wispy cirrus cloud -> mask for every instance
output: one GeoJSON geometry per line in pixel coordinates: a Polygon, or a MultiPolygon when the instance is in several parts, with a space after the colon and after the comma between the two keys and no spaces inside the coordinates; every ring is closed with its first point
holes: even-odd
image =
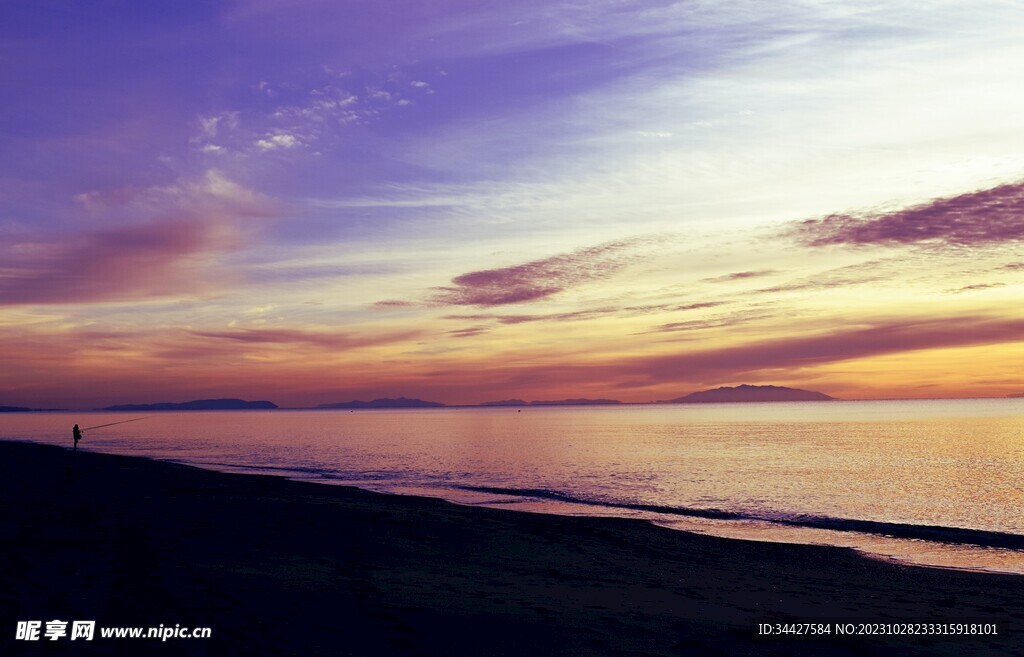
{"type": "Polygon", "coordinates": [[[78,194],[73,198],[80,207],[94,217],[107,221],[123,219],[135,223],[172,214],[181,217],[211,220],[215,219],[271,216],[281,211],[281,205],[262,194],[236,182],[219,169],[208,169],[198,176],[183,178],[169,184],[138,188],[131,186],[104,188],[78,194]]]}
{"type": "Polygon", "coordinates": [[[385,71],[376,73],[335,70],[327,65],[308,72],[310,79],[302,84],[296,84],[294,80],[260,81],[252,90],[261,100],[241,109],[199,115],[195,121],[197,132],[189,141],[200,152],[211,155],[248,154],[335,148],[349,131],[370,125],[387,117],[393,112],[404,112],[421,100],[435,93],[429,81],[415,79],[396,65],[385,71]]]}
{"type": "Polygon", "coordinates": [[[987,283],[973,284],[957,288],[946,290],[947,293],[954,294],[997,288],[1004,287],[1007,285],[1001,282],[995,282],[993,283],[987,283]]]}
{"type": "Polygon", "coordinates": [[[773,293],[803,291],[824,290],[853,286],[892,278],[892,268],[906,261],[901,259],[890,258],[886,259],[878,259],[831,269],[782,284],[755,290],[755,293],[773,293]]]}
{"type": "Polygon", "coordinates": [[[806,246],[817,247],[833,245],[903,245],[924,243],[951,246],[982,246],[1024,240],[1024,180],[955,196],[935,199],[928,202],[891,212],[869,212],[850,214],[836,214],[800,222],[790,228],[788,233],[806,246]]]}
{"type": "Polygon", "coordinates": [[[706,318],[665,323],[642,333],[670,333],[722,328],[729,328],[773,317],[771,313],[764,312],[758,309],[749,310],[706,318]]]}
{"type": "Polygon", "coordinates": [[[708,301],[706,302],[697,302],[679,305],[675,304],[663,304],[644,306],[636,306],[626,307],[625,310],[630,311],[646,312],[655,310],[684,311],[704,309],[726,305],[730,302],[724,301],[708,301]]]}
{"type": "Polygon", "coordinates": [[[482,366],[470,373],[456,368],[438,370],[428,373],[433,377],[443,376],[477,390],[514,391],[534,388],[539,380],[552,389],[575,389],[608,390],[615,387],[639,388],[681,384],[693,387],[737,380],[790,380],[803,372],[841,362],[924,350],[1024,342],[1024,320],[995,318],[990,316],[962,316],[951,318],[927,318],[915,320],[881,319],[854,328],[826,330],[810,335],[793,335],[726,346],[692,350],[684,352],[587,362],[567,360],[553,363],[535,364],[526,359],[517,364],[482,366]]]}
{"type": "Polygon", "coordinates": [[[756,271],[747,271],[735,272],[720,276],[707,278],[703,279],[704,282],[711,282],[715,283],[722,282],[729,282],[739,280],[744,280],[753,278],[762,277],[777,273],[775,270],[758,270],[756,271]]]}
{"type": "Polygon", "coordinates": [[[481,326],[470,327],[448,331],[447,334],[457,338],[471,337],[489,332],[490,328],[481,326]]]}
{"type": "Polygon", "coordinates": [[[580,321],[609,316],[633,316],[657,313],[664,313],[705,309],[717,307],[729,303],[722,301],[710,301],[685,304],[657,304],[637,306],[617,307],[605,307],[553,313],[533,314],[461,314],[444,316],[444,319],[481,321],[492,320],[501,324],[510,325],[537,322],[547,322],[580,321]]]}
{"type": "Polygon", "coordinates": [[[832,331],[810,336],[801,335],[761,341],[720,349],[714,349],[681,354],[641,358],[623,365],[623,370],[635,374],[644,374],[655,380],[687,379],[694,380],[700,377],[728,378],[765,370],[792,371],[840,361],[927,349],[961,347],[1024,341],[1024,319],[1004,319],[982,316],[884,321],[853,329],[832,331]]]}
{"type": "Polygon", "coordinates": [[[415,307],[419,305],[417,302],[407,300],[393,299],[388,299],[375,302],[372,305],[377,308],[406,308],[415,307]]]}
{"type": "MultiPolygon", "coordinates": [[[[336,264],[294,264],[286,263],[281,265],[275,264],[254,265],[245,272],[246,280],[252,283],[282,283],[305,282],[318,282],[328,279],[337,279],[356,276],[368,276],[393,270],[392,266],[373,264],[367,265],[342,263],[336,264]]],[[[384,302],[378,302],[379,307],[387,307],[392,304],[384,302]]]]}
{"type": "Polygon", "coordinates": [[[120,355],[130,355],[123,362],[145,362],[152,365],[179,366],[184,358],[189,365],[209,368],[238,363],[240,357],[273,355],[295,361],[321,363],[324,357],[337,355],[344,352],[413,340],[422,335],[422,331],[412,329],[385,331],[352,330],[348,331],[281,328],[232,328],[220,330],[181,329],[101,330],[89,327],[74,327],[66,329],[50,324],[30,333],[20,333],[0,327],[0,346],[18,355],[9,362],[46,360],[70,366],[95,353],[117,360],[120,355]]]}
{"type": "Polygon", "coordinates": [[[485,320],[491,320],[507,325],[547,321],[573,321],[590,319],[616,313],[617,309],[607,308],[542,314],[516,314],[512,315],[494,314],[450,315],[444,317],[445,319],[478,321],[485,320]]]}
{"type": "Polygon", "coordinates": [[[408,330],[389,333],[361,333],[291,329],[243,328],[217,331],[190,331],[189,334],[194,337],[252,345],[275,345],[290,346],[303,345],[327,349],[352,349],[362,347],[380,345],[414,338],[422,333],[416,330],[408,330]]]}
{"type": "Polygon", "coordinates": [[[638,248],[650,243],[650,238],[635,238],[610,242],[514,266],[470,272],[452,279],[453,286],[437,288],[439,292],[430,298],[432,302],[443,305],[488,306],[510,305],[538,300],[584,284],[608,278],[639,258],[638,248]]]}

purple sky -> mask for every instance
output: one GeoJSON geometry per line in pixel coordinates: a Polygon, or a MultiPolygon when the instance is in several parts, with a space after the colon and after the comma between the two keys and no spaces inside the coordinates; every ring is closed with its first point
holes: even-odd
{"type": "Polygon", "coordinates": [[[353,2],[252,0],[247,2],[5,2],[0,9],[0,366],[0,404],[83,407],[119,402],[179,401],[208,395],[270,398],[291,406],[398,394],[462,403],[509,397],[615,397],[635,401],[674,397],[698,388],[741,383],[792,384],[849,397],[1010,394],[1024,386],[1012,363],[1024,353],[1019,334],[1024,199],[1024,96],[1017,86],[1024,9],[1004,2],[947,3],[930,9],[911,2],[718,3],[599,0],[592,2],[353,2]]]}

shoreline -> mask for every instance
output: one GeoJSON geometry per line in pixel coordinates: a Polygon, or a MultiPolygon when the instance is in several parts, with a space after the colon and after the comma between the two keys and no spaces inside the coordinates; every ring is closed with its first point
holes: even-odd
{"type": "MultiPolygon", "coordinates": [[[[1002,570],[997,567],[967,566],[928,562],[908,556],[902,557],[856,545],[849,544],[737,535],[718,531],[712,527],[686,528],[672,525],[672,516],[715,517],[719,514],[733,514],[716,510],[699,510],[695,513],[680,513],[676,511],[658,511],[657,505],[635,504],[616,504],[574,500],[565,503],[586,507],[590,506],[608,510],[637,510],[665,514],[667,518],[632,517],[623,515],[580,512],[566,513],[545,509],[518,508],[510,506],[510,501],[472,502],[444,496],[444,489],[438,489],[437,494],[399,492],[378,488],[268,474],[242,472],[243,466],[239,466],[239,471],[217,470],[212,471],[262,476],[279,477],[287,480],[356,489],[391,496],[434,500],[469,508],[486,508],[559,517],[610,518],[645,523],[671,531],[694,535],[714,537],[724,540],[799,546],[823,547],[851,551],[866,559],[879,561],[899,566],[1024,577],[1024,570],[1002,570]]],[[[991,549],[1020,551],[1024,546],[1024,536],[986,530],[955,528],[940,526],[825,518],[820,522],[799,523],[750,517],[750,519],[786,527],[801,527],[879,539],[891,539],[899,541],[913,541],[940,546],[951,546],[987,550],[991,549]],[[984,540],[991,539],[989,543],[954,540],[958,535],[979,536],[984,540]],[[868,526],[876,531],[863,531],[852,527],[868,526]],[[882,529],[891,529],[892,533],[882,533],[882,529]]],[[[202,467],[182,462],[174,462],[193,467],[202,467]]]]}
{"type": "MultiPolygon", "coordinates": [[[[733,540],[828,547],[850,550],[865,558],[898,565],[1024,577],[1024,571],[980,566],[973,567],[946,563],[932,563],[844,542],[803,541],[792,539],[763,538],[716,532],[713,528],[691,528],[675,527],[670,524],[673,517],[684,517],[758,521],[778,525],[781,529],[794,527],[833,532],[838,535],[858,535],[876,539],[891,539],[987,550],[994,549],[1024,550],[1024,535],[990,530],[818,516],[804,516],[799,520],[783,518],[766,519],[758,516],[725,510],[667,506],[644,503],[615,503],[572,498],[560,492],[473,486],[459,486],[454,489],[472,492],[503,493],[515,498],[514,502],[531,502],[531,493],[539,493],[538,498],[546,498],[585,508],[592,507],[613,511],[609,514],[580,512],[563,514],[555,510],[510,508],[510,501],[487,502],[468,502],[446,494],[450,489],[439,488],[434,492],[405,492],[389,490],[387,486],[362,486],[342,481],[322,480],[290,474],[296,471],[285,467],[272,467],[219,463],[199,463],[137,455],[124,455],[128,457],[175,464],[219,473],[274,477],[289,481],[355,489],[397,497],[430,499],[467,507],[482,507],[516,512],[571,517],[617,518],[645,522],[674,531],[733,540]],[[637,511],[655,514],[665,517],[635,517],[616,515],[616,511],[637,511]]],[[[32,444],[52,444],[27,441],[8,441],[32,444]]]]}
{"type": "Polygon", "coordinates": [[[1024,549],[1024,535],[990,530],[845,518],[816,515],[800,514],[799,519],[792,517],[769,518],[747,513],[726,510],[670,506],[650,503],[604,502],[572,497],[556,491],[519,489],[477,486],[463,486],[463,490],[486,492],[515,496],[544,498],[584,506],[591,506],[610,509],[634,510],[672,516],[725,520],[746,520],[766,522],[788,527],[798,527],[864,534],[986,548],[1024,549]]]}
{"type": "MultiPolygon", "coordinates": [[[[1016,575],[927,567],[876,560],[847,548],[721,538],[669,529],[641,519],[551,515],[485,507],[256,474],[232,474],[139,457],[117,456],[31,443],[0,441],[0,505],[4,510],[0,603],[4,623],[51,618],[96,619],[100,625],[189,625],[213,627],[214,638],[204,642],[162,644],[173,654],[427,655],[798,654],[828,650],[829,654],[1003,655],[1024,646],[1024,580],[1016,575]],[[758,636],[758,623],[967,622],[998,624],[998,636],[758,636]]],[[[107,654],[140,653],[138,644],[108,640],[88,645],[107,654]]],[[[5,655],[31,654],[32,645],[11,640],[5,655]]]]}

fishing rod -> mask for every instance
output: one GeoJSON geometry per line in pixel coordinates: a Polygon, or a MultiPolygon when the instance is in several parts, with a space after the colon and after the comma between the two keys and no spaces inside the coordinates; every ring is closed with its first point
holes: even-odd
{"type": "Polygon", "coordinates": [[[150,416],[146,416],[142,417],[111,423],[90,427],[80,430],[83,432],[89,430],[111,426],[140,420],[145,419],[150,416]]]}

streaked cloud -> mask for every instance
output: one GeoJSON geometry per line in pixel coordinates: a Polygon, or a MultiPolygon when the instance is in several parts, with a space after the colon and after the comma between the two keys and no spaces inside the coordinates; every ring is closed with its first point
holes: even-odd
{"type": "Polygon", "coordinates": [[[592,309],[557,313],[537,314],[484,314],[462,315],[447,315],[443,319],[482,321],[480,320],[492,320],[504,325],[512,325],[536,322],[546,322],[550,321],[559,322],[585,320],[617,313],[618,309],[610,308],[592,309]]]}
{"type": "Polygon", "coordinates": [[[806,246],[817,247],[833,245],[900,245],[924,243],[951,246],[982,246],[1024,240],[1024,182],[1015,182],[956,196],[941,198],[892,212],[868,212],[857,214],[833,214],[820,219],[806,220],[792,227],[790,233],[806,246]]]}
{"type": "Polygon", "coordinates": [[[661,324],[643,333],[672,333],[707,330],[712,329],[727,329],[746,324],[771,318],[774,314],[755,308],[734,313],[718,315],[701,319],[678,321],[661,324]]]}
{"type": "Polygon", "coordinates": [[[286,346],[305,345],[328,349],[351,349],[368,346],[376,346],[411,339],[422,334],[416,330],[407,330],[394,333],[356,333],[332,331],[317,331],[294,329],[247,329],[216,331],[201,331],[193,330],[188,333],[193,336],[219,341],[227,341],[255,345],[281,345],[286,346]]]}
{"type": "Polygon", "coordinates": [[[755,290],[756,294],[770,294],[833,289],[860,285],[892,279],[894,271],[907,266],[907,260],[898,258],[886,258],[872,260],[825,270],[781,284],[755,290]]]}
{"type": "Polygon", "coordinates": [[[702,279],[705,282],[711,282],[715,283],[722,282],[729,282],[739,280],[743,280],[767,276],[777,273],[775,270],[760,270],[756,271],[747,271],[735,272],[719,276],[702,279]]]}
{"type": "Polygon", "coordinates": [[[627,317],[707,309],[728,304],[724,301],[712,301],[683,304],[655,304],[622,307],[610,306],[572,311],[535,314],[466,314],[446,315],[444,319],[481,321],[492,320],[504,325],[513,325],[537,322],[555,322],[582,321],[611,316],[627,317]]]}
{"type": "Polygon", "coordinates": [[[390,299],[388,300],[384,300],[378,301],[373,304],[374,307],[383,308],[401,308],[414,307],[420,305],[416,302],[406,300],[390,299]]]}
{"type": "Polygon", "coordinates": [[[973,284],[953,289],[947,290],[948,293],[955,294],[991,289],[996,288],[1005,287],[1007,283],[997,282],[992,283],[985,283],[973,284]]]}
{"type": "Polygon", "coordinates": [[[2,247],[5,262],[0,271],[0,305],[24,304],[83,303],[118,300],[134,300],[181,294],[198,294],[216,289],[231,280],[222,276],[212,277],[207,256],[234,248],[237,243],[232,235],[217,225],[194,220],[161,222],[100,230],[78,236],[74,242],[54,236],[7,244],[2,247]]]}
{"type": "Polygon", "coordinates": [[[979,316],[966,316],[932,319],[881,321],[852,329],[828,331],[814,335],[800,335],[687,353],[638,359],[630,364],[623,364],[624,370],[656,379],[681,379],[712,378],[733,379],[738,376],[764,371],[792,371],[847,360],[913,351],[990,344],[1024,342],[1024,320],[979,316]]]}
{"type": "Polygon", "coordinates": [[[458,276],[451,281],[455,286],[438,288],[439,293],[430,298],[432,302],[444,305],[499,306],[539,300],[578,286],[609,278],[640,257],[639,248],[650,243],[650,238],[637,238],[606,243],[568,253],[509,267],[471,272],[458,276]]]}
{"type": "Polygon", "coordinates": [[[208,170],[201,176],[149,188],[122,187],[77,194],[73,200],[102,226],[76,234],[71,240],[65,234],[26,230],[10,235],[0,249],[5,261],[0,270],[0,304],[82,304],[106,301],[142,300],[175,295],[206,294],[241,280],[233,272],[215,269],[219,258],[243,248],[248,230],[243,220],[269,217],[280,209],[277,203],[229,179],[218,170],[208,170]]]}
{"type": "Polygon", "coordinates": [[[467,328],[452,330],[447,332],[448,334],[458,338],[471,337],[489,332],[489,327],[467,327],[467,328]]]}

